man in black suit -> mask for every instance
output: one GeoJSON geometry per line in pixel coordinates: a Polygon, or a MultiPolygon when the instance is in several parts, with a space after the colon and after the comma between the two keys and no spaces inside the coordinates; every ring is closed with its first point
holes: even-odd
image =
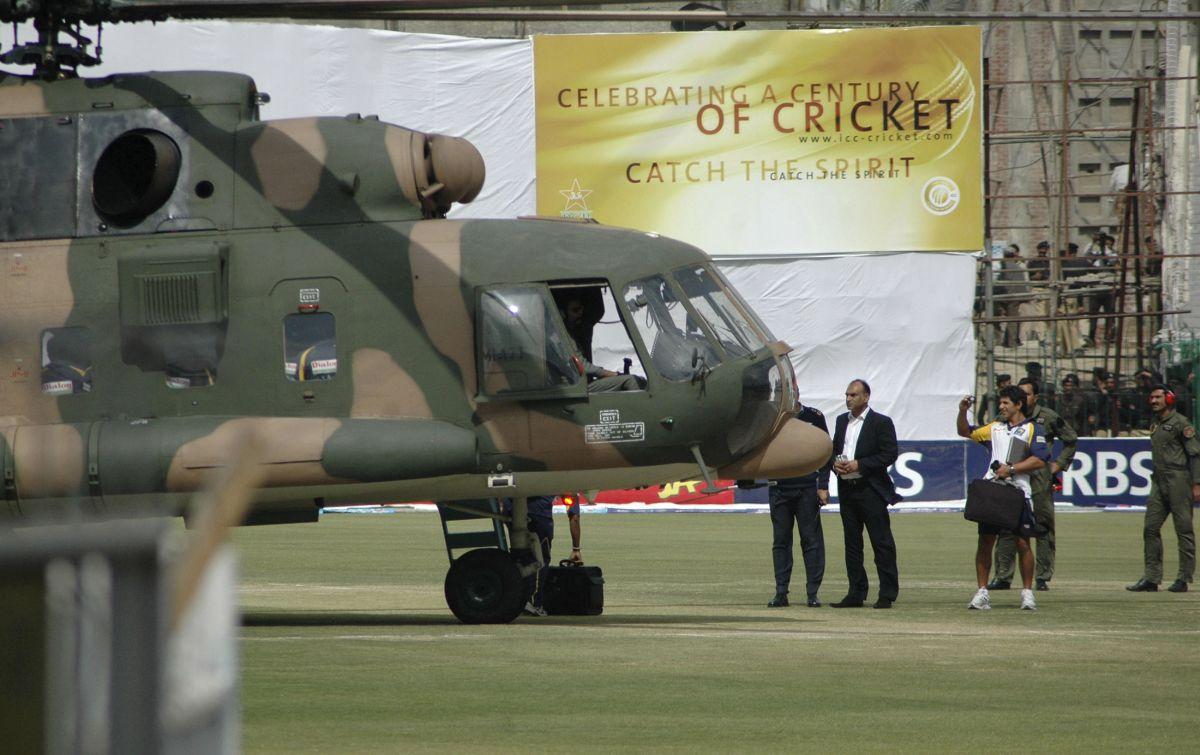
{"type": "Polygon", "coordinates": [[[887,469],[896,461],[898,454],[897,438],[893,422],[888,416],[869,410],[870,387],[864,379],[854,379],[847,387],[845,396],[848,412],[837,416],[833,441],[834,470],[837,474],[841,516],[844,530],[845,556],[849,581],[849,592],[841,601],[831,604],[835,608],[863,607],[870,586],[863,563],[864,557],[862,532],[864,524],[871,541],[879,580],[878,600],[872,606],[878,609],[890,608],[898,595],[899,585],[895,543],[891,530],[888,506],[900,500],[887,469]]]}

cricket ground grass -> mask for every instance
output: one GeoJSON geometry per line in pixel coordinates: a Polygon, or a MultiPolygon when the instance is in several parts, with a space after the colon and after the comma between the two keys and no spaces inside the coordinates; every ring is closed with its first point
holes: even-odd
{"type": "MultiPolygon", "coordinates": [[[[1018,610],[1019,592],[994,592],[991,612],[967,611],[974,586],[975,527],[955,514],[894,515],[901,579],[900,599],[892,610],[804,608],[804,574],[797,537],[793,594],[801,604],[780,610],[764,607],[773,592],[770,520],[764,515],[590,515],[584,511],[583,555],[605,571],[606,606],[602,617],[524,617],[507,626],[463,626],[446,609],[442,589],[447,560],[436,514],[328,515],[318,524],[241,529],[234,536],[241,560],[243,744],[246,752],[530,752],[989,751],[1187,752],[1200,749],[1197,685],[1200,680],[1200,594],[1129,593],[1122,588],[1142,574],[1141,514],[1059,513],[1058,570],[1036,613],[1018,610]]],[[[827,567],[821,598],[828,604],[846,593],[840,519],[824,515],[827,567]]],[[[1176,574],[1176,542],[1169,522],[1164,530],[1167,580],[1176,574]]],[[[566,521],[559,517],[555,557],[566,554],[566,521]]],[[[867,565],[874,600],[876,583],[868,547],[867,565]]]]}

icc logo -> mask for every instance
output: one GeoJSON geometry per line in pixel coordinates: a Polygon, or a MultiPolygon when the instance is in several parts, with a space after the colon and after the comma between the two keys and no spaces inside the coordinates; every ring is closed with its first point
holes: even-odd
{"type": "Polygon", "coordinates": [[[921,195],[922,204],[927,211],[935,215],[946,215],[955,210],[960,203],[960,194],[958,186],[951,178],[941,176],[929,179],[922,188],[921,195]]]}

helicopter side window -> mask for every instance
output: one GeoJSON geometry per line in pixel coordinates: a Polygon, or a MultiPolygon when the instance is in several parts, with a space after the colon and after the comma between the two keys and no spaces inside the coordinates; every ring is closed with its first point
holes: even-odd
{"type": "Polygon", "coordinates": [[[672,380],[690,379],[701,366],[714,367],[721,362],[720,353],[700,323],[700,317],[677,298],[674,291],[661,276],[654,276],[626,285],[623,298],[643,341],[649,349],[652,364],[665,377],[672,380]]]}
{"type": "Polygon", "coordinates": [[[589,393],[637,390],[645,389],[647,383],[644,369],[613,294],[606,282],[571,282],[551,285],[551,291],[560,314],[573,343],[575,355],[582,357],[589,393]]]}
{"type": "Polygon", "coordinates": [[[44,394],[58,396],[90,392],[93,386],[92,378],[91,337],[89,330],[85,327],[48,328],[41,333],[41,389],[44,394]]]}
{"type": "Polygon", "coordinates": [[[327,312],[290,314],[284,317],[284,371],[288,380],[302,382],[331,379],[336,375],[338,366],[336,349],[335,319],[333,314],[327,312]]]}
{"type": "Polygon", "coordinates": [[[504,286],[482,290],[479,306],[479,342],[483,391],[489,395],[547,390],[580,384],[582,377],[582,363],[573,358],[574,351],[557,322],[558,316],[548,302],[548,292],[541,286],[504,286]]]}
{"type": "Polygon", "coordinates": [[[703,319],[726,352],[735,357],[748,356],[765,346],[765,342],[744,317],[706,267],[698,266],[675,271],[674,277],[684,291],[693,307],[703,319]]]}

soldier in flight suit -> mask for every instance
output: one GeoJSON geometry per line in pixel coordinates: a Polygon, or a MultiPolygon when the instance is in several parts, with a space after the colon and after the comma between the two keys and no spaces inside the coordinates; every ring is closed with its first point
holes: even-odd
{"type": "MultiPolygon", "coordinates": [[[[793,563],[793,524],[799,530],[806,575],[807,606],[820,607],[818,592],[823,579],[825,563],[825,552],[819,508],[828,502],[828,485],[831,462],[820,470],[801,477],[776,480],[769,492],[769,507],[773,528],[772,554],[776,586],[776,594],[767,607],[784,607],[789,605],[788,592],[793,563]]],[[[795,420],[806,422],[828,433],[824,414],[812,407],[802,406],[795,420]]]]}
{"type": "MultiPolygon", "coordinates": [[[[1056,460],[1030,473],[1034,520],[1046,533],[1037,537],[1036,556],[1036,589],[1040,591],[1048,590],[1048,583],[1053,576],[1055,559],[1055,525],[1052,483],[1054,475],[1063,469],[1070,469],[1076,450],[1078,437],[1074,429],[1059,414],[1039,404],[1039,383],[1035,380],[1026,376],[1017,385],[1026,393],[1027,407],[1026,417],[1035,422],[1039,437],[1043,438],[1048,450],[1057,438],[1062,441],[1062,450],[1056,460]]],[[[1000,533],[995,548],[995,577],[988,586],[989,591],[1010,589],[1014,573],[1016,546],[1015,537],[1010,533],[1000,533]]]]}
{"type": "Polygon", "coordinates": [[[1200,501],[1200,442],[1191,423],[1174,410],[1175,398],[1173,393],[1160,384],[1151,391],[1148,401],[1156,419],[1151,428],[1152,458],[1154,469],[1151,481],[1151,490],[1147,500],[1143,531],[1145,568],[1142,578],[1125,589],[1136,592],[1157,592],[1163,573],[1163,549],[1160,529],[1170,513],[1178,540],[1179,560],[1178,578],[1166,589],[1172,592],[1186,592],[1195,570],[1195,542],[1192,510],[1194,501],[1200,501]]]}

